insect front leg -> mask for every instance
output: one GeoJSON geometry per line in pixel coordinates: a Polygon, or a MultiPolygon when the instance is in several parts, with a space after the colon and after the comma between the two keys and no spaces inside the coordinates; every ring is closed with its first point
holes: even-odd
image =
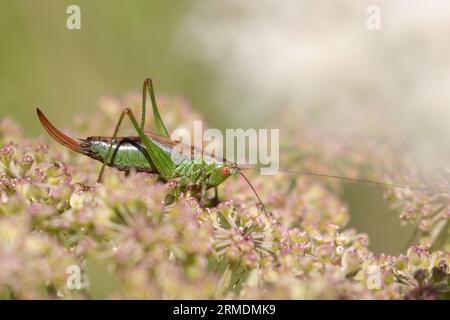
{"type": "Polygon", "coordinates": [[[217,206],[220,202],[218,194],[218,188],[216,185],[214,188],[214,196],[212,200],[212,204],[213,206],[217,206]]]}
{"type": "Polygon", "coordinates": [[[200,201],[201,203],[205,203],[206,201],[207,189],[207,185],[206,181],[203,181],[201,185],[200,201]]]}

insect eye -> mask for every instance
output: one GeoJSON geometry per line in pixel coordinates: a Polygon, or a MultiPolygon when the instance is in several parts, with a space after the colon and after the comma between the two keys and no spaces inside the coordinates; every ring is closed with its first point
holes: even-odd
{"type": "Polygon", "coordinates": [[[221,175],[225,177],[229,176],[230,174],[230,168],[228,167],[222,167],[220,170],[221,175]]]}

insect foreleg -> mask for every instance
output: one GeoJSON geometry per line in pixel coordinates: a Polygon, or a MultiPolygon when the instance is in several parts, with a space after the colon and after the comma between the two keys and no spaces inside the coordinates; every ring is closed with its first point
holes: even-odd
{"type": "Polygon", "coordinates": [[[202,204],[205,201],[206,197],[207,190],[207,186],[206,182],[203,182],[201,185],[201,199],[200,197],[202,204]]]}
{"type": "Polygon", "coordinates": [[[213,203],[213,205],[217,205],[220,201],[219,200],[218,192],[218,188],[216,185],[214,188],[214,198],[212,199],[213,203]]]}

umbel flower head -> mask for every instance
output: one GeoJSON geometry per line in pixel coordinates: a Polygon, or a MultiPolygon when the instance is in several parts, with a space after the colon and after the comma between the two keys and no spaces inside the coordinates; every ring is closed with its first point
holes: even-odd
{"type": "MultiPolygon", "coordinates": [[[[128,298],[143,299],[211,299],[216,298],[247,299],[437,299],[449,297],[449,258],[447,234],[449,216],[444,193],[428,194],[397,190],[389,196],[400,212],[403,220],[417,223],[419,245],[412,246],[401,256],[377,255],[368,250],[369,236],[347,227],[350,215],[337,190],[338,186],[311,179],[300,179],[292,176],[252,177],[252,181],[266,203],[269,216],[260,210],[247,184],[237,177],[220,186],[222,202],[215,207],[205,208],[188,194],[182,194],[170,205],[166,200],[172,186],[161,182],[153,175],[132,173],[128,176],[113,169],[107,169],[103,183],[97,185],[98,163],[64,149],[41,138],[25,139],[17,125],[9,119],[0,119],[0,298],[13,299],[39,298],[50,299],[128,298]]],[[[289,146],[290,152],[282,152],[286,164],[300,163],[310,170],[329,167],[332,153],[341,150],[341,170],[355,176],[359,165],[364,162],[367,171],[380,172],[377,163],[366,157],[369,152],[346,149],[345,145],[333,146],[317,138],[308,138],[302,133],[301,145],[289,146]],[[302,161],[298,161],[298,150],[302,150],[302,161]]],[[[111,98],[102,98],[98,112],[88,118],[77,118],[73,128],[80,135],[109,134],[124,104],[139,109],[139,96],[129,95],[123,103],[111,98]]],[[[198,118],[182,98],[159,97],[160,108],[169,127],[174,128],[198,118]]]]}

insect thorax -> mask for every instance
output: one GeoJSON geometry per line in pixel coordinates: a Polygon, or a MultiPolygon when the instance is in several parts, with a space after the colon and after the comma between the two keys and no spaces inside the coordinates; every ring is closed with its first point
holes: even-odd
{"type": "Polygon", "coordinates": [[[203,155],[205,156],[199,156],[180,158],[175,161],[176,168],[175,169],[175,176],[179,177],[181,181],[179,181],[183,184],[191,183],[198,186],[206,184],[207,187],[211,187],[216,185],[211,184],[211,178],[224,164],[211,157],[203,155]]]}

